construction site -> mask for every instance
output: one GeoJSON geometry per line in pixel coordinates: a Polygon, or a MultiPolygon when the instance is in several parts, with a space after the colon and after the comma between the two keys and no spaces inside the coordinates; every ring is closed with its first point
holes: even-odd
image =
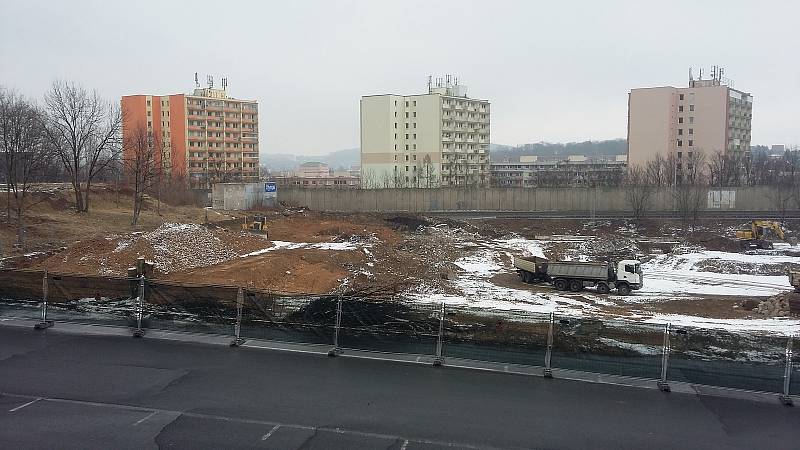
{"type": "MultiPolygon", "coordinates": [[[[74,276],[124,277],[139,257],[153,263],[152,280],[174,283],[218,285],[297,296],[329,294],[385,299],[407,304],[441,303],[494,310],[515,310],[536,313],[556,312],[572,316],[625,319],[653,323],[669,322],[712,328],[761,330],[788,333],[800,329],[800,310],[787,271],[800,261],[800,247],[790,238],[797,224],[785,222],[786,237],[773,236],[769,248],[745,248],[736,233],[751,226],[744,220],[701,220],[692,225],[675,220],[601,220],[532,218],[516,219],[455,219],[440,215],[357,213],[329,213],[286,205],[260,212],[231,212],[193,206],[160,205],[160,214],[149,204],[137,228],[130,228],[130,197],[107,186],[96,187],[92,212],[80,215],[71,206],[67,186],[49,184],[34,191],[34,204],[27,213],[23,247],[16,246],[17,234],[13,224],[5,222],[0,230],[3,254],[0,264],[5,278],[0,294],[6,297],[26,295],[15,288],[14,271],[19,270],[74,276]],[[630,295],[602,294],[595,289],[559,290],[547,283],[524,283],[514,266],[514,256],[534,256],[554,261],[613,261],[625,259],[641,260],[642,286],[630,295]]],[[[94,296],[80,291],[72,296],[94,296]]]]}

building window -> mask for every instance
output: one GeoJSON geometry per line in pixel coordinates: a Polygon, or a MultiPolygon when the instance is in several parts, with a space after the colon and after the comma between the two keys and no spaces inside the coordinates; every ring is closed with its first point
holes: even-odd
{"type": "Polygon", "coordinates": [[[684,100],[684,94],[679,94],[679,98],[681,101],[684,100]]]}
{"type": "Polygon", "coordinates": [[[694,105],[692,104],[689,105],[689,110],[692,111],[694,111],[694,105]]]}
{"type": "Polygon", "coordinates": [[[394,128],[397,129],[397,122],[394,123],[394,128]]]}
{"type": "Polygon", "coordinates": [[[413,117],[416,118],[417,117],[417,113],[415,112],[413,112],[413,117]]]}
{"type": "Polygon", "coordinates": [[[688,134],[691,135],[693,134],[693,128],[689,128],[688,130],[688,134]]]}
{"type": "Polygon", "coordinates": [[[688,146],[691,146],[689,147],[693,146],[693,140],[688,140],[688,146]]]}
{"type": "Polygon", "coordinates": [[[683,129],[678,129],[678,135],[683,135],[683,129]]]}
{"type": "Polygon", "coordinates": [[[692,124],[694,123],[694,118],[695,117],[691,116],[689,118],[689,123],[692,124]]]}
{"type": "Polygon", "coordinates": [[[407,100],[405,103],[406,108],[407,107],[409,106],[409,102],[407,100]]]}
{"type": "Polygon", "coordinates": [[[413,144],[413,150],[416,150],[417,147],[416,144],[413,144]]]}
{"type": "Polygon", "coordinates": [[[413,139],[416,139],[417,137],[416,133],[413,134],[413,139]]]}
{"type": "Polygon", "coordinates": [[[677,145],[678,147],[682,147],[682,140],[677,140],[677,145]]]}
{"type": "Polygon", "coordinates": [[[405,150],[407,151],[409,150],[409,146],[407,143],[405,146],[405,150]]]}
{"type": "Polygon", "coordinates": [[[683,122],[683,117],[679,117],[678,119],[678,123],[682,124],[683,122]]]}
{"type": "Polygon", "coordinates": [[[405,117],[408,118],[409,118],[409,112],[405,112],[405,117]]]}
{"type": "Polygon", "coordinates": [[[683,112],[684,109],[682,105],[680,105],[679,108],[679,112],[683,112]]]}
{"type": "Polygon", "coordinates": [[[417,156],[415,155],[413,155],[413,160],[416,160],[417,158],[417,156]]]}
{"type": "Polygon", "coordinates": [[[409,124],[407,123],[405,123],[405,128],[408,129],[409,128],[409,124]]]}
{"type": "Polygon", "coordinates": [[[413,101],[413,106],[417,106],[417,102],[415,101],[413,101]]]}
{"type": "Polygon", "coordinates": [[[682,158],[682,152],[677,152],[677,156],[678,158],[682,158]]]}
{"type": "Polygon", "coordinates": [[[405,171],[408,172],[409,170],[409,166],[406,165],[405,167],[405,171]]]}
{"type": "Polygon", "coordinates": [[[415,121],[413,124],[413,128],[417,128],[417,125],[415,121]]]}
{"type": "Polygon", "coordinates": [[[405,160],[408,161],[409,160],[409,156],[407,155],[405,155],[405,160]]]}
{"type": "Polygon", "coordinates": [[[407,132],[405,135],[405,139],[409,139],[409,135],[407,132]]]}

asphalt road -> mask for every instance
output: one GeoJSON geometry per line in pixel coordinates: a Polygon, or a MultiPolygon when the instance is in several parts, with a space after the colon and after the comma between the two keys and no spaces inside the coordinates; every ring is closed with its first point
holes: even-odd
{"type": "Polygon", "coordinates": [[[352,358],[329,358],[319,355],[112,336],[85,336],[0,326],[0,448],[273,448],[334,449],[387,448],[400,449],[489,448],[798,448],[800,437],[800,410],[769,403],[718,397],[662,393],[655,390],[471,370],[352,358]]]}

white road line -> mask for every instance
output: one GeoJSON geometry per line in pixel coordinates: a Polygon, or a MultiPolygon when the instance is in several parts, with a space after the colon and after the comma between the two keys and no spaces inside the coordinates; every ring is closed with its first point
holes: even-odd
{"type": "MultiPolygon", "coordinates": [[[[316,427],[308,425],[287,423],[281,423],[256,419],[249,419],[216,415],[164,409],[156,409],[120,404],[46,397],[36,397],[28,395],[0,392],[0,396],[23,398],[33,398],[33,400],[12,410],[17,410],[40,400],[49,402],[109,408],[133,411],[150,412],[146,419],[159,412],[193,418],[231,422],[272,426],[276,429],[282,427],[297,430],[314,430],[333,433],[392,440],[398,440],[400,436],[388,434],[365,432],[340,428],[316,427]]],[[[446,441],[442,441],[420,438],[415,438],[410,440],[417,443],[477,450],[499,450],[495,447],[479,445],[473,445],[446,441]]]]}
{"type": "Polygon", "coordinates": [[[137,426],[155,415],[159,412],[158,411],[154,411],[152,412],[143,418],[134,423],[133,426],[137,426]]]}
{"type": "Polygon", "coordinates": [[[281,425],[275,425],[268,433],[262,436],[261,441],[265,441],[266,440],[276,431],[277,431],[280,426],[281,425]]]}
{"type": "Polygon", "coordinates": [[[39,401],[43,399],[41,398],[37,398],[33,400],[32,401],[25,403],[10,410],[8,411],[11,412],[15,412],[30,405],[39,401]]]}

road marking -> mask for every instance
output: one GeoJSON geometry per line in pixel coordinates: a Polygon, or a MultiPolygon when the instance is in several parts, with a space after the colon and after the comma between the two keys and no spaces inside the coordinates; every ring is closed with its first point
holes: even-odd
{"type": "Polygon", "coordinates": [[[137,426],[150,418],[158,413],[158,411],[154,411],[152,412],[143,418],[134,423],[133,426],[137,426]]]}
{"type": "Polygon", "coordinates": [[[268,433],[262,436],[261,440],[264,441],[268,439],[275,431],[277,431],[280,426],[281,425],[275,425],[268,433]]]}
{"type": "MultiPolygon", "coordinates": [[[[157,409],[121,404],[48,397],[36,397],[29,395],[0,392],[0,396],[14,397],[33,400],[14,409],[16,410],[41,400],[48,402],[117,409],[131,411],[151,412],[145,419],[157,413],[173,414],[179,416],[210,420],[218,420],[227,422],[273,426],[273,430],[281,427],[297,430],[308,430],[391,440],[397,440],[401,438],[397,435],[359,431],[342,428],[318,427],[301,424],[283,423],[272,421],[225,416],[164,409],[157,409]]],[[[453,447],[476,450],[497,450],[499,448],[481,445],[472,445],[462,443],[421,438],[413,438],[408,441],[410,442],[448,447],[453,447]]]]}
{"type": "Polygon", "coordinates": [[[407,446],[409,442],[408,440],[404,440],[403,444],[402,445],[400,450],[406,450],[407,446]]]}
{"type": "Polygon", "coordinates": [[[39,401],[43,399],[41,398],[37,398],[33,400],[32,401],[25,403],[10,410],[8,411],[11,412],[15,412],[30,405],[39,401]]]}

